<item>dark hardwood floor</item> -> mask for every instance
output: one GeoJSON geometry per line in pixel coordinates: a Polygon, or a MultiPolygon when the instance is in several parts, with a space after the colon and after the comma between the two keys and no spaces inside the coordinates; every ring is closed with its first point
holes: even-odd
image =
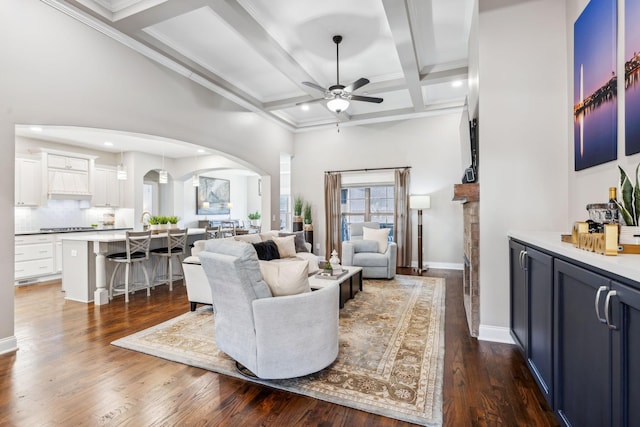
{"type": "MultiPolygon", "coordinates": [[[[112,346],[111,341],[184,313],[189,307],[184,286],[176,286],[171,294],[165,286],[156,288],[148,299],[140,290],[126,306],[121,298],[105,306],[65,301],[58,281],[47,284],[21,287],[15,289],[17,352],[0,356],[0,425],[14,426],[107,425],[156,426],[191,425],[236,426],[399,426],[407,423],[293,394],[112,346]]],[[[444,277],[447,283],[446,304],[444,391],[444,423],[448,426],[544,426],[557,424],[525,365],[523,359],[514,346],[476,341],[468,335],[462,302],[460,271],[431,270],[423,275],[444,277]]],[[[400,273],[411,274],[411,270],[405,269],[400,273]]]]}

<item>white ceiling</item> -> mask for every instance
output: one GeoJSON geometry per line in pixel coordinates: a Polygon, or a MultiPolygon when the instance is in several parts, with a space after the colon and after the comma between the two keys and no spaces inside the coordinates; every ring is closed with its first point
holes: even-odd
{"type": "Polygon", "coordinates": [[[352,124],[391,120],[457,108],[463,104],[467,91],[467,54],[473,0],[141,0],[46,0],[70,15],[91,21],[93,26],[108,34],[128,37],[142,43],[140,53],[159,52],[166,58],[165,63],[187,68],[206,87],[294,131],[305,130],[340,122],[352,124]],[[305,80],[325,88],[336,83],[336,49],[331,37],[337,34],[344,36],[340,48],[340,84],[348,85],[362,76],[372,81],[354,93],[385,98],[381,104],[352,101],[346,112],[337,115],[326,109],[323,102],[311,105],[307,111],[295,104],[323,97],[321,92],[302,84],[305,80]],[[458,88],[451,85],[456,79],[463,82],[458,88]]]}

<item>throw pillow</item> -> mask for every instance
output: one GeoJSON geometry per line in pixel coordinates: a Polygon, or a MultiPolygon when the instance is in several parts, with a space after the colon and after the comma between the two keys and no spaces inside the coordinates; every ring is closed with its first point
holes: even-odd
{"type": "Polygon", "coordinates": [[[294,241],[295,249],[296,253],[303,252],[309,252],[306,246],[306,242],[304,234],[304,231],[299,231],[291,233],[284,232],[280,232],[278,237],[284,237],[292,235],[295,236],[294,241]]]}
{"type": "Polygon", "coordinates": [[[387,228],[375,229],[364,227],[363,230],[363,240],[375,240],[378,244],[378,253],[385,253],[387,249],[388,243],[388,239],[389,233],[391,229],[387,228]]]}
{"type": "Polygon", "coordinates": [[[262,242],[262,239],[261,239],[259,234],[255,233],[250,233],[252,234],[249,234],[234,236],[235,241],[242,241],[254,244],[254,243],[258,243],[262,242]]]}
{"type": "Polygon", "coordinates": [[[288,236],[286,237],[273,237],[273,240],[278,247],[278,251],[280,255],[280,258],[284,258],[295,257],[296,255],[295,243],[294,242],[295,236],[288,236]]]}
{"type": "Polygon", "coordinates": [[[294,295],[311,291],[308,279],[308,263],[303,260],[288,260],[277,262],[270,262],[260,261],[260,269],[264,280],[270,288],[271,292],[274,297],[279,296],[294,295]]]}
{"type": "Polygon", "coordinates": [[[280,257],[277,245],[272,241],[268,241],[266,242],[254,243],[253,245],[256,251],[259,260],[269,261],[273,259],[279,259],[280,257]]]}

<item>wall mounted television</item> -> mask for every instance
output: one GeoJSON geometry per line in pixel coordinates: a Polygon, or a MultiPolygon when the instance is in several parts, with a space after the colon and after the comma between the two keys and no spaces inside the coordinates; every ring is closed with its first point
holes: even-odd
{"type": "Polygon", "coordinates": [[[461,157],[463,173],[462,179],[462,183],[472,183],[478,181],[478,171],[479,167],[478,150],[478,119],[470,117],[470,110],[466,101],[463,109],[459,128],[461,147],[461,157]]]}

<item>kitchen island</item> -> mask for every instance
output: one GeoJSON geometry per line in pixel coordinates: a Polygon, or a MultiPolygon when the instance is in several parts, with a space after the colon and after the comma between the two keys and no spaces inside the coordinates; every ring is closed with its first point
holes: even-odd
{"type": "MultiPolygon", "coordinates": [[[[82,235],[73,235],[62,238],[62,289],[65,293],[65,299],[87,303],[93,302],[97,305],[109,304],[107,281],[115,269],[115,263],[107,262],[106,256],[112,253],[125,252],[126,233],[86,233],[82,235]]],[[[187,250],[185,257],[190,255],[190,246],[193,242],[204,238],[204,229],[193,228],[188,230],[187,250]]],[[[166,246],[166,233],[152,234],[151,249],[166,246]]],[[[155,257],[151,257],[146,263],[147,270],[150,275],[157,261],[155,257]]],[[[165,274],[163,262],[157,268],[157,274],[165,274]]],[[[135,276],[133,281],[139,281],[140,277],[135,276]]],[[[121,276],[115,280],[124,280],[121,276]]]]}

